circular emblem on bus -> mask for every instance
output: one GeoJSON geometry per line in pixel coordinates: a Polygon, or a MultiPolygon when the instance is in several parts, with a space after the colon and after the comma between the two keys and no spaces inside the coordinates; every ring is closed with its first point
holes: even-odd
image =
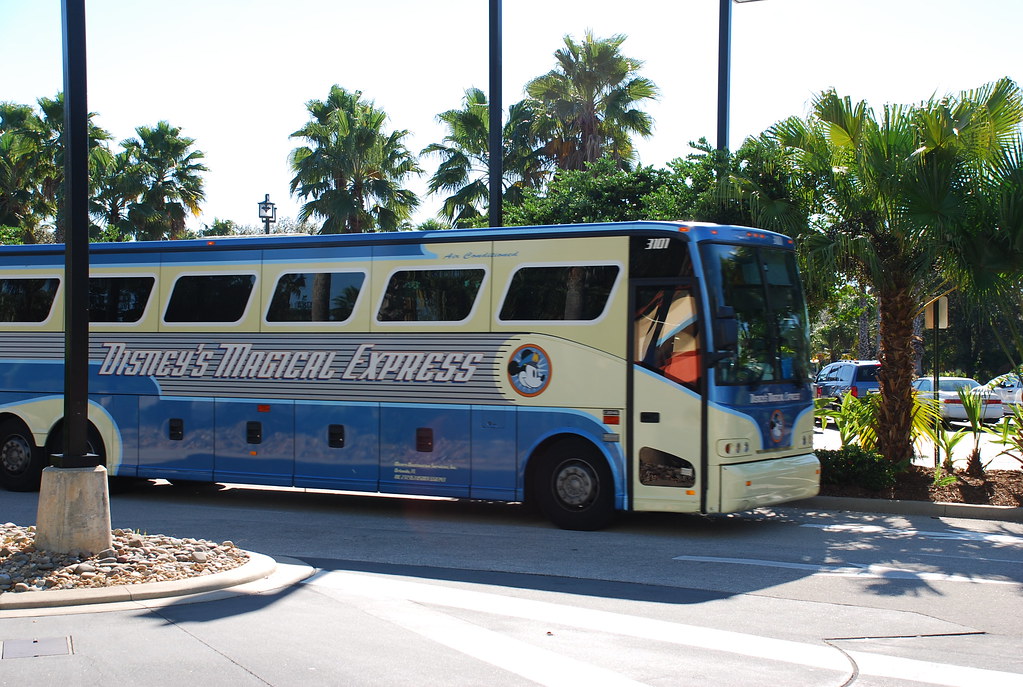
{"type": "Polygon", "coordinates": [[[508,364],[508,379],[518,394],[528,397],[536,396],[543,392],[550,383],[551,375],[551,365],[549,357],[543,349],[534,345],[523,345],[514,351],[508,364]]]}
{"type": "Polygon", "coordinates": [[[769,432],[771,440],[775,443],[781,442],[784,432],[784,416],[781,410],[777,409],[772,412],[769,423],[769,432]]]}

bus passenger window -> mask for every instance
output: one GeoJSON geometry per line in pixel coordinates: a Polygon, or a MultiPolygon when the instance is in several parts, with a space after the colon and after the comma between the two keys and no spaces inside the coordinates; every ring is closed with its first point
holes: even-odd
{"type": "Polygon", "coordinates": [[[396,272],[390,279],[376,319],[381,322],[461,322],[470,316],[485,275],[484,269],[438,269],[434,270],[405,270],[396,272]]]}
{"type": "Polygon", "coordinates": [[[0,322],[14,322],[37,323],[44,322],[49,316],[54,300],[59,282],[57,278],[36,279],[16,278],[0,278],[0,322]]]}
{"type": "Polygon", "coordinates": [[[561,266],[523,267],[515,272],[498,317],[502,321],[592,321],[603,315],[620,271],[617,265],[571,265],[561,266]]]}
{"type": "Polygon", "coordinates": [[[165,322],[178,323],[230,323],[239,321],[244,314],[255,282],[254,274],[235,274],[233,275],[192,275],[180,277],[174,285],[164,318],[165,322]]]}
{"type": "Polygon", "coordinates": [[[688,287],[642,287],[637,290],[637,309],[634,325],[635,362],[654,370],[668,378],[698,392],[701,373],[700,345],[698,333],[696,301],[688,287]]]}
{"type": "Polygon", "coordinates": [[[137,323],[143,316],[156,278],[150,276],[138,277],[126,277],[93,277],[89,279],[89,321],[97,323],[137,323]]]}
{"type": "Polygon", "coordinates": [[[365,278],[364,272],[343,273],[328,273],[291,273],[282,275],[278,281],[266,317],[267,322],[343,322],[351,317],[365,278]]]}

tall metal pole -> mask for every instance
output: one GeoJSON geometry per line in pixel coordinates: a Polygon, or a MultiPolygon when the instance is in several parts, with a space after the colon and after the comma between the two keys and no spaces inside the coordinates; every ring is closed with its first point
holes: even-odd
{"type": "Polygon", "coordinates": [[[490,31],[489,44],[489,78],[490,82],[489,95],[489,227],[500,227],[503,223],[503,163],[502,108],[503,97],[502,88],[502,0],[489,0],[489,27],[490,31]]]}
{"type": "MultiPolygon", "coordinates": [[[[941,298],[934,299],[933,306],[933,315],[932,322],[934,327],[933,348],[934,369],[933,370],[933,392],[932,396],[936,404],[938,403],[940,378],[939,367],[939,305],[941,298]]],[[[942,430],[941,425],[943,420],[939,411],[935,421],[935,436],[937,437],[942,430]]],[[[940,454],[938,442],[936,440],[934,454],[935,468],[940,467],[940,454]]],[[[951,455],[947,456],[949,462],[951,462],[951,455]]]]}
{"type": "Polygon", "coordinates": [[[56,467],[90,467],[98,464],[97,457],[88,453],[88,364],[89,326],[88,147],[88,114],[87,105],[85,0],[62,0],[64,99],[64,150],[65,160],[63,217],[65,230],[65,376],[63,454],[50,459],[56,467]]]}
{"type": "Polygon", "coordinates": [[[718,79],[717,130],[717,150],[728,150],[730,72],[730,45],[732,0],[720,0],[719,24],[718,79]]]}

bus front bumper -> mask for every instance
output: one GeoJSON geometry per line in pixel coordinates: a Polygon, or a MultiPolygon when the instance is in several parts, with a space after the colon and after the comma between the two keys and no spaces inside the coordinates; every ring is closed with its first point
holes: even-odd
{"type": "Polygon", "coordinates": [[[815,454],[807,454],[740,464],[720,466],[721,501],[720,512],[724,513],[745,511],[765,506],[813,497],[819,493],[820,481],[820,464],[815,454]]]}

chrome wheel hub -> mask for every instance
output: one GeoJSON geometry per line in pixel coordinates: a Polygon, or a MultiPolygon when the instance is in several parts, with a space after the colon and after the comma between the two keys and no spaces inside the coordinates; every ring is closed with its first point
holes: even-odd
{"type": "Polygon", "coordinates": [[[4,471],[10,474],[17,474],[26,471],[31,464],[32,456],[31,448],[26,440],[19,436],[10,436],[0,449],[0,462],[4,471]]]}
{"type": "Polygon", "coordinates": [[[563,467],[557,474],[555,488],[559,499],[566,505],[574,507],[582,507],[592,501],[596,493],[598,484],[596,476],[584,465],[577,463],[572,463],[563,467]]]}

